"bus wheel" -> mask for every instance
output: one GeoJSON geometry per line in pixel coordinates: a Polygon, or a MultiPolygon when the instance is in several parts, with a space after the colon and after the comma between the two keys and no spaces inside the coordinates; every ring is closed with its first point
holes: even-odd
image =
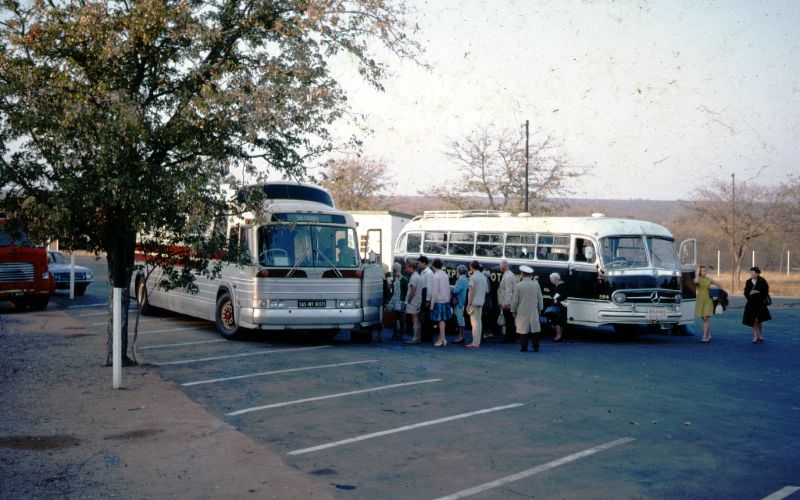
{"type": "Polygon", "coordinates": [[[146,315],[152,314],[154,311],[154,307],[149,304],[147,295],[146,286],[144,280],[138,280],[136,290],[136,297],[139,308],[141,314],[146,315]]]}
{"type": "Polygon", "coordinates": [[[217,329],[222,336],[227,339],[235,339],[239,337],[240,333],[240,327],[236,324],[233,300],[229,292],[225,290],[220,295],[217,301],[216,308],[216,325],[217,329]]]}

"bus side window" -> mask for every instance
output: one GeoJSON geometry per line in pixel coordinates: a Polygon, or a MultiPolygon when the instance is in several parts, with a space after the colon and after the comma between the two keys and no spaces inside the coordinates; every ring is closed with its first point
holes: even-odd
{"type": "Polygon", "coordinates": [[[540,235],[537,247],[537,258],[541,260],[562,261],[567,261],[569,257],[570,237],[565,235],[540,235]]]}
{"type": "Polygon", "coordinates": [[[496,233],[490,234],[483,234],[479,233],[477,236],[477,243],[475,252],[477,256],[488,257],[502,257],[503,253],[503,234],[496,233]]]}
{"type": "Polygon", "coordinates": [[[408,233],[406,239],[407,242],[406,247],[406,253],[420,253],[421,246],[422,240],[421,233],[408,233]]]}
{"type": "Polygon", "coordinates": [[[575,238],[575,251],[574,260],[575,262],[590,263],[594,263],[596,258],[596,254],[593,242],[591,240],[580,238],[575,238]]]}
{"type": "Polygon", "coordinates": [[[472,256],[474,251],[475,243],[475,237],[473,233],[450,233],[449,238],[450,238],[448,252],[451,255],[455,255],[472,256]]]}
{"type": "Polygon", "coordinates": [[[447,250],[447,233],[441,232],[432,232],[426,231],[423,246],[423,252],[427,254],[446,254],[447,250]]]}
{"type": "Polygon", "coordinates": [[[514,235],[510,234],[506,236],[505,257],[516,259],[534,259],[536,254],[535,250],[536,246],[536,234],[522,235],[514,235]]]}

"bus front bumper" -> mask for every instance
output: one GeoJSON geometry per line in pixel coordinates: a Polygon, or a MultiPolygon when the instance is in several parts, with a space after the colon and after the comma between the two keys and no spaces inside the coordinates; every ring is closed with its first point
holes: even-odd
{"type": "Polygon", "coordinates": [[[240,325],[247,328],[273,330],[286,330],[297,329],[301,330],[316,329],[348,329],[353,328],[362,323],[363,315],[361,308],[341,309],[328,308],[310,309],[291,308],[283,309],[244,308],[240,310],[240,325]],[[251,322],[246,320],[252,318],[251,322]]]}
{"type": "Polygon", "coordinates": [[[665,325],[674,325],[684,322],[684,319],[681,307],[645,305],[635,304],[637,305],[630,305],[614,306],[598,310],[600,323],[609,324],[650,325],[658,324],[665,325]]]}

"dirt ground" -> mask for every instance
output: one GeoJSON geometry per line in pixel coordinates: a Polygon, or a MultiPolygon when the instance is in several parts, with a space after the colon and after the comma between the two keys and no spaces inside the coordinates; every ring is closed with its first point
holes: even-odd
{"type": "Polygon", "coordinates": [[[0,412],[0,498],[38,498],[54,496],[65,498],[172,498],[176,497],[199,498],[241,497],[266,498],[325,498],[329,496],[304,474],[285,464],[279,457],[189,400],[175,384],[163,380],[147,366],[125,369],[123,391],[111,389],[111,369],[104,367],[105,337],[89,333],[83,324],[62,311],[51,309],[43,313],[16,314],[8,310],[0,311],[0,412]]]}

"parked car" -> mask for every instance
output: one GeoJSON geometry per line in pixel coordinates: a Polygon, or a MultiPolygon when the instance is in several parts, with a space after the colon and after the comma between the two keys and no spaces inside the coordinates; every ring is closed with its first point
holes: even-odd
{"type": "MultiPolygon", "coordinates": [[[[69,290],[70,282],[70,261],[63,253],[55,251],[48,251],[49,261],[49,272],[54,276],[56,290],[69,290]]],[[[76,296],[80,296],[84,294],[87,288],[93,281],[93,272],[88,268],[83,266],[75,265],[75,286],[74,290],[76,296]]]]}

